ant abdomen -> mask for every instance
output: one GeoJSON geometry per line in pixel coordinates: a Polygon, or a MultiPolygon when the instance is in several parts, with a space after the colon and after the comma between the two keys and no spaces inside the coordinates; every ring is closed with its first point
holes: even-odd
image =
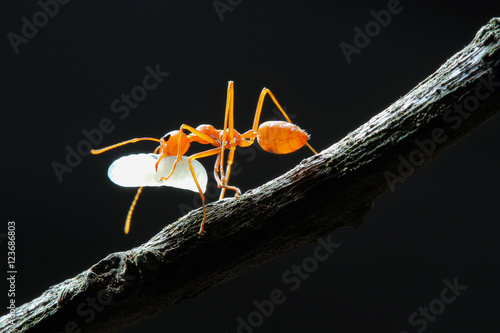
{"type": "Polygon", "coordinates": [[[303,147],[309,139],[309,135],[303,130],[296,125],[285,121],[268,121],[261,124],[258,129],[257,139],[259,144],[265,151],[276,154],[287,154],[295,151],[303,147]]]}

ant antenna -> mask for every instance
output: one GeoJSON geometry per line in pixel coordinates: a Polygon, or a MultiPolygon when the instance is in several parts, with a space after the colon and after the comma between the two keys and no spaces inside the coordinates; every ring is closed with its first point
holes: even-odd
{"type": "Polygon", "coordinates": [[[109,150],[125,145],[130,143],[134,143],[140,141],[150,141],[161,142],[160,140],[155,138],[146,137],[144,138],[136,138],[124,141],[107,147],[99,149],[92,149],[91,152],[93,154],[100,154],[109,150]]]}

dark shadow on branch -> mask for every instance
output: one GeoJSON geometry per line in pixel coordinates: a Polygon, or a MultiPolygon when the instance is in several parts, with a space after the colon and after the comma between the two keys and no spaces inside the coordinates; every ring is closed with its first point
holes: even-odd
{"type": "Polygon", "coordinates": [[[147,243],[128,251],[111,254],[81,274],[52,287],[38,298],[18,308],[14,325],[9,327],[7,315],[0,319],[0,330],[14,332],[65,332],[68,327],[78,327],[83,332],[115,332],[127,326],[138,322],[202,293],[210,288],[284,254],[316,241],[318,237],[326,235],[341,227],[359,227],[378,196],[389,190],[465,137],[500,111],[500,19],[493,19],[479,31],[472,42],[406,95],[341,140],[319,154],[305,160],[285,174],[243,195],[238,199],[227,199],[207,205],[207,235],[197,235],[203,212],[198,209],[169,225],[147,243]],[[95,298],[103,305],[103,310],[93,320],[78,314],[88,297],[95,298]]]}

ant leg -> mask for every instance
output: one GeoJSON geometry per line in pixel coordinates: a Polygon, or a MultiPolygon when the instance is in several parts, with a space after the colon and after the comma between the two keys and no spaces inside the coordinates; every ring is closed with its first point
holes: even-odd
{"type": "Polygon", "coordinates": [[[141,193],[143,189],[143,187],[139,187],[139,188],[136,194],[128,212],[125,224],[124,232],[127,234],[129,233],[132,215],[133,212],[138,200],[141,193]]]}
{"type": "MultiPolygon", "coordinates": [[[[221,192],[219,199],[220,200],[224,198],[226,189],[234,190],[236,193],[235,192],[235,197],[240,197],[238,196],[242,193],[241,192],[238,187],[227,185],[227,180],[224,184],[221,180],[218,174],[218,173],[220,169],[220,153],[215,164],[214,171],[214,176],[217,182],[218,187],[222,189],[221,192]]],[[[226,175],[228,180],[230,174],[233,158],[234,160],[234,149],[230,151],[228,161],[227,171],[226,175]]]]}
{"type": "Polygon", "coordinates": [[[194,181],[199,191],[201,199],[202,199],[203,215],[203,219],[200,228],[199,233],[201,234],[205,233],[204,226],[206,218],[205,199],[205,197],[198,182],[194,169],[191,162],[196,159],[197,159],[214,155],[220,153],[220,148],[214,148],[203,152],[197,153],[189,157],[188,160],[189,167],[194,181]]]}
{"type": "MultiPolygon", "coordinates": [[[[220,178],[218,174],[220,170],[220,154],[219,154],[214,167],[214,177],[217,182],[218,188],[222,188],[221,193],[219,199],[220,200],[224,198],[226,188],[227,189],[233,190],[236,192],[235,197],[240,197],[238,196],[242,193],[241,192],[237,187],[227,185],[227,181],[224,185],[220,178]]],[[[227,174],[226,172],[227,178],[229,178],[230,170],[231,169],[229,165],[228,164],[227,174]]],[[[230,153],[230,159],[231,157],[231,151],[230,153]]],[[[234,150],[233,152],[233,157],[234,155],[234,150]]],[[[232,157],[231,162],[233,158],[232,157]]]]}
{"type": "MultiPolygon", "coordinates": [[[[264,99],[268,93],[269,96],[288,122],[293,123],[288,116],[275,97],[269,89],[263,88],[258,101],[254,120],[253,124],[252,129],[254,136],[247,135],[251,143],[253,143],[257,135],[257,129],[258,131],[260,116],[262,111],[264,99]]],[[[310,144],[306,142],[307,145],[315,155],[317,153],[310,144]]],[[[247,138],[247,136],[244,137],[247,138]]]]}
{"type": "Polygon", "coordinates": [[[229,80],[228,85],[226,104],[223,133],[222,136],[221,151],[220,170],[222,183],[227,182],[226,177],[224,173],[224,157],[226,146],[226,140],[228,133],[229,135],[230,148],[233,144],[234,138],[234,82],[229,80]],[[229,128],[229,133],[227,132],[229,128]]]}
{"type": "Polygon", "coordinates": [[[234,84],[233,80],[228,82],[228,87],[224,125],[220,158],[220,170],[221,178],[218,182],[219,188],[222,188],[219,200],[220,199],[223,199],[225,194],[225,190],[228,189],[234,190],[236,192],[235,196],[238,197],[241,192],[237,187],[227,185],[229,179],[231,168],[234,158],[234,151],[236,147],[234,143],[235,132],[234,127],[234,84]],[[224,157],[226,146],[226,138],[229,134],[229,147],[230,151],[228,159],[228,163],[226,173],[224,171],[224,157]]]}
{"type": "MultiPolygon", "coordinates": [[[[158,180],[159,182],[166,181],[171,177],[175,170],[176,166],[180,159],[181,158],[179,158],[175,160],[172,166],[172,168],[168,175],[166,177],[162,177],[158,180]]],[[[159,162],[165,157],[169,155],[166,155],[162,154],[159,158],[155,165],[156,171],[157,173],[159,162]]],[[[182,154],[181,157],[182,159],[182,154]]]]}
{"type": "Polygon", "coordinates": [[[220,164],[221,156],[222,155],[218,154],[214,167],[214,177],[216,181],[219,188],[221,188],[222,183],[218,173],[219,173],[220,169],[220,164]]]}
{"type": "Polygon", "coordinates": [[[227,177],[225,182],[218,186],[222,187],[221,194],[219,200],[224,198],[226,188],[235,191],[235,197],[238,198],[241,194],[241,193],[240,189],[234,186],[231,186],[227,185],[227,181],[229,178],[234,158],[235,147],[231,148],[230,147],[230,152],[229,152],[227,165],[226,176],[227,177]]]}

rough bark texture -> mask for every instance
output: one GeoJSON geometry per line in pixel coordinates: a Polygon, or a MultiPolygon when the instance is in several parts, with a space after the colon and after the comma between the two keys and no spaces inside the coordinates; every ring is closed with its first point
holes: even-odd
{"type": "Polygon", "coordinates": [[[305,160],[289,172],[258,188],[247,192],[238,199],[227,199],[207,205],[207,235],[197,235],[202,215],[201,209],[193,211],[165,228],[147,243],[128,251],[111,254],[81,274],[52,287],[38,298],[18,308],[13,326],[9,326],[7,316],[0,318],[0,329],[4,332],[63,332],[78,327],[83,332],[115,332],[128,325],[140,321],[181,302],[196,296],[212,287],[283,254],[299,248],[341,227],[359,227],[377,197],[458,142],[500,111],[500,19],[495,18],[480,30],[472,42],[401,99],[335,144],[319,154],[305,160]],[[89,296],[107,303],[93,321],[78,314],[79,307],[86,303],[89,296]]]}

